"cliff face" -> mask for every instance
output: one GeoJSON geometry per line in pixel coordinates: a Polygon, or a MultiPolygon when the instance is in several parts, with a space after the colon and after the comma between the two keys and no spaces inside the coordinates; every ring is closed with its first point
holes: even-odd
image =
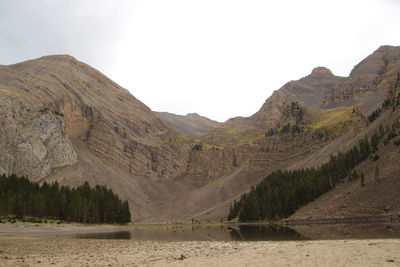
{"type": "Polygon", "coordinates": [[[351,72],[349,77],[343,80],[330,90],[324,97],[321,107],[324,108],[329,108],[343,106],[360,105],[361,111],[366,115],[376,109],[390,93],[390,90],[393,88],[397,73],[400,72],[400,47],[382,46],[379,49],[355,66],[351,72]]]}
{"type": "Polygon", "coordinates": [[[335,88],[339,82],[343,80],[343,77],[334,76],[330,70],[324,67],[318,67],[312,70],[311,74],[299,80],[289,82],[281,88],[273,93],[271,97],[267,99],[265,103],[258,112],[251,117],[255,124],[262,128],[273,128],[280,120],[283,114],[283,108],[284,106],[296,101],[303,105],[315,108],[319,108],[326,94],[335,88]]]}
{"type": "Polygon", "coordinates": [[[9,88],[0,87],[1,102],[0,103],[0,122],[1,126],[0,133],[0,173],[4,173],[8,174],[15,173],[29,177],[34,180],[40,180],[50,174],[52,169],[63,166],[73,164],[77,162],[77,155],[70,141],[66,132],[66,125],[63,116],[54,113],[48,110],[41,109],[39,103],[27,101],[24,97],[24,93],[18,94],[9,88]]]}
{"type": "MultiPolygon", "coordinates": [[[[24,152],[19,156],[13,156],[7,161],[14,162],[34,161],[35,168],[23,167],[23,174],[40,178],[44,178],[51,172],[51,168],[74,163],[78,160],[70,142],[77,146],[84,145],[96,155],[116,164],[129,172],[141,175],[154,176],[173,176],[183,170],[179,157],[180,152],[167,145],[160,145],[164,140],[175,135],[175,132],[169,129],[154,115],[152,111],[126,91],[94,69],[80,62],[69,56],[50,56],[10,66],[3,66],[0,71],[0,84],[3,95],[9,95],[1,100],[3,105],[9,109],[8,114],[1,119],[8,118],[10,124],[15,125],[16,133],[9,134],[15,137],[25,131],[25,135],[31,136],[31,131],[37,132],[48,148],[47,154],[56,153],[57,157],[50,160],[49,164],[42,162],[45,154],[43,149],[33,144],[36,157],[39,161],[24,158],[24,152]],[[55,145],[56,142],[63,144],[64,148],[55,145]],[[28,121],[28,125],[19,122],[19,120],[28,121]],[[33,169],[37,170],[34,174],[28,172],[33,169]],[[20,112],[12,116],[11,112],[20,112]],[[58,148],[53,152],[53,146],[58,148]],[[42,135],[47,133],[47,137],[42,135]]],[[[15,169],[6,170],[22,174],[19,170],[15,169]]]]}

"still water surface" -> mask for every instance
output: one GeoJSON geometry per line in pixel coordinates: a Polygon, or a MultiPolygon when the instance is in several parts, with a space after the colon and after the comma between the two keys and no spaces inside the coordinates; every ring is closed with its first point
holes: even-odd
{"type": "Polygon", "coordinates": [[[277,225],[265,225],[261,226],[257,225],[243,225],[241,226],[230,227],[224,226],[214,226],[198,227],[200,226],[187,227],[183,226],[179,227],[138,227],[132,228],[126,231],[122,231],[95,233],[80,234],[74,237],[82,238],[97,239],[123,239],[146,240],[171,241],[198,241],[207,240],[230,241],[246,241],[269,240],[302,240],[307,239],[291,228],[277,225]]]}
{"type": "Polygon", "coordinates": [[[279,241],[302,240],[343,239],[390,238],[400,237],[400,226],[396,225],[372,224],[365,224],[361,225],[322,225],[297,227],[293,228],[279,225],[251,225],[229,226],[200,226],[150,227],[127,227],[126,230],[121,231],[94,233],[88,233],[75,235],[73,237],[89,239],[121,239],[161,241],[208,241],[212,240],[221,241],[279,241]]]}

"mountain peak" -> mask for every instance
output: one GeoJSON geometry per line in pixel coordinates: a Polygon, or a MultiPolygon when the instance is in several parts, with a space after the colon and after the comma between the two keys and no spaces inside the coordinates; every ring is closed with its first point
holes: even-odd
{"type": "Polygon", "coordinates": [[[49,55],[41,57],[40,59],[43,59],[55,61],[78,61],[73,56],[66,54],[58,54],[56,55],[49,55]]]}
{"type": "Polygon", "coordinates": [[[379,51],[382,52],[386,52],[391,50],[395,50],[399,48],[394,46],[388,45],[383,45],[379,47],[375,52],[379,51]]]}
{"type": "Polygon", "coordinates": [[[197,113],[188,113],[187,112],[186,117],[190,117],[188,118],[193,117],[203,117],[201,116],[197,113]]]}
{"type": "Polygon", "coordinates": [[[389,66],[392,68],[399,69],[400,47],[398,46],[382,45],[370,55],[363,60],[354,67],[349,76],[379,76],[389,66]]]}
{"type": "Polygon", "coordinates": [[[196,113],[189,113],[186,115],[179,115],[171,113],[165,112],[156,112],[156,116],[157,116],[168,126],[180,132],[192,135],[200,135],[205,133],[215,128],[220,126],[220,123],[209,119],[200,115],[196,113]]]}
{"type": "Polygon", "coordinates": [[[315,75],[322,76],[333,76],[333,74],[328,68],[324,67],[320,67],[322,66],[318,67],[317,67],[312,70],[311,75],[317,76],[315,75]]]}

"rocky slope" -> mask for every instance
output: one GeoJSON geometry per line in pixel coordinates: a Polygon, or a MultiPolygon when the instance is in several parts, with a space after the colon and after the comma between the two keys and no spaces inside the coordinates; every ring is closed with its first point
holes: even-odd
{"type": "MultiPolygon", "coordinates": [[[[314,219],[338,217],[350,217],[359,216],[382,215],[396,217],[400,215],[400,197],[398,193],[400,189],[400,179],[399,175],[400,167],[400,149],[396,142],[400,144],[400,106],[393,108],[387,110],[376,120],[358,134],[359,137],[366,136],[371,136],[381,128],[392,132],[391,136],[387,133],[378,146],[377,156],[371,158],[356,167],[356,170],[365,174],[364,184],[361,185],[360,179],[349,181],[345,180],[330,191],[296,212],[291,219],[314,219]],[[375,167],[379,167],[379,174],[377,178],[375,167]]],[[[349,145],[356,144],[356,138],[349,145]]]]}
{"type": "Polygon", "coordinates": [[[334,90],[338,83],[345,78],[334,76],[330,70],[324,67],[318,67],[312,70],[311,74],[297,81],[290,81],[281,88],[273,93],[271,97],[267,99],[261,109],[250,118],[254,123],[263,128],[270,128],[275,126],[282,116],[282,107],[292,102],[297,101],[303,105],[310,106],[310,107],[319,108],[323,99],[329,91],[334,90]]]}
{"type": "MultiPolygon", "coordinates": [[[[271,96],[256,114],[248,118],[237,118],[230,120],[217,129],[211,131],[203,136],[203,140],[215,144],[219,143],[242,148],[253,153],[246,157],[249,170],[264,169],[264,173],[268,173],[277,168],[286,168],[293,169],[317,166],[329,160],[330,155],[339,151],[347,151],[368,133],[370,137],[377,127],[368,123],[367,116],[381,105],[386,98],[396,94],[393,90],[399,82],[400,64],[400,47],[382,46],[354,68],[349,77],[335,77],[328,69],[320,67],[314,69],[310,75],[297,81],[289,82],[271,96]],[[332,93],[338,95],[348,92],[346,99],[340,98],[335,101],[328,99],[332,93]],[[303,114],[300,121],[297,110],[291,108],[301,106],[303,114]],[[290,123],[289,133],[282,131],[290,123]],[[298,133],[297,126],[301,129],[298,133]],[[269,135],[271,129],[273,134],[269,135]]],[[[229,203],[241,195],[237,196],[214,207],[199,215],[199,219],[205,220],[223,216],[229,208],[229,203]]],[[[394,189],[397,185],[391,179],[386,188],[376,195],[377,200],[387,194],[393,196],[389,188],[391,183],[394,189]]],[[[395,160],[389,163],[390,166],[397,165],[395,160]]],[[[369,202],[364,202],[360,206],[365,207],[369,202]]],[[[399,201],[398,198],[390,198],[394,201],[399,201]]],[[[335,202],[334,198],[330,198],[331,203],[335,202]]],[[[395,114],[389,115],[392,119],[395,114]]],[[[319,208],[323,205],[319,202],[319,208]]],[[[352,202],[359,198],[355,197],[352,202]]]]}
{"type": "Polygon", "coordinates": [[[35,180],[58,180],[66,184],[75,185],[87,180],[94,184],[107,184],[130,200],[134,209],[143,201],[148,201],[145,187],[134,183],[142,180],[175,177],[186,170],[186,158],[190,150],[189,146],[167,143],[178,134],[166,126],[157,118],[151,110],[125,90],[91,67],[68,56],[49,56],[13,65],[0,67],[0,101],[1,111],[0,120],[2,125],[0,135],[1,164],[0,171],[4,173],[14,173],[27,176],[35,180]]]}
{"type": "Polygon", "coordinates": [[[340,82],[335,88],[325,95],[321,108],[327,108],[343,106],[359,105],[364,115],[369,114],[379,106],[387,96],[393,88],[396,76],[400,69],[400,51],[399,47],[381,46],[379,49],[355,66],[351,72],[349,77],[340,82]]]}
{"type": "MultiPolygon", "coordinates": [[[[122,88],[89,66],[80,62],[69,56],[50,56],[14,65],[1,67],[0,72],[1,91],[3,95],[2,100],[11,112],[15,113],[12,118],[17,134],[23,131],[24,122],[34,123],[29,116],[35,116],[42,119],[35,123],[43,126],[31,127],[33,134],[41,134],[42,129],[52,133],[44,123],[56,127],[51,123],[58,119],[60,131],[60,141],[64,147],[58,149],[64,152],[64,161],[59,160],[55,167],[63,166],[76,162],[76,156],[71,146],[71,142],[78,146],[83,145],[91,150],[95,154],[116,164],[128,172],[145,175],[175,176],[181,169],[182,165],[179,161],[179,151],[169,146],[160,146],[162,142],[175,134],[156,117],[151,110],[135,98],[126,90],[122,88]],[[67,140],[65,143],[61,137],[67,140]],[[159,161],[154,159],[160,157],[159,161]]],[[[6,172],[17,172],[13,168],[7,168],[6,172]]],[[[25,135],[29,143],[31,131],[25,135]]],[[[31,165],[20,167],[29,170],[31,165]]],[[[45,177],[50,173],[46,172],[41,178],[45,177]]]]}
{"type": "Polygon", "coordinates": [[[156,114],[125,90],[91,67],[68,56],[50,56],[9,66],[0,66],[0,151],[0,172],[25,175],[35,180],[58,181],[64,184],[77,185],[86,180],[93,184],[106,184],[123,197],[129,200],[135,220],[159,221],[163,220],[222,219],[226,216],[229,203],[269,173],[278,168],[298,168],[316,166],[328,160],[330,155],[338,150],[345,150],[373,128],[365,118],[389,96],[395,94],[394,89],[400,69],[400,47],[383,46],[356,66],[349,77],[336,77],[325,67],[315,68],[309,75],[297,81],[291,81],[273,93],[257,113],[248,118],[233,118],[222,124],[216,123],[195,114],[180,116],[162,113],[156,114]]]}
{"type": "Polygon", "coordinates": [[[205,117],[199,115],[195,113],[190,113],[184,116],[182,115],[178,115],[166,112],[155,112],[156,116],[160,118],[165,124],[171,128],[183,133],[191,135],[200,135],[220,126],[221,123],[211,120],[205,117]]]}

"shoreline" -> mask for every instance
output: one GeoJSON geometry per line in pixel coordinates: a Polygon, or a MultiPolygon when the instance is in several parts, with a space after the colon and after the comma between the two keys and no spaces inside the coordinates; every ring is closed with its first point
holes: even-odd
{"type": "MultiPolygon", "coordinates": [[[[339,239],[281,241],[237,241],[227,240],[223,241],[207,240],[202,241],[184,240],[98,239],[80,239],[75,236],[82,234],[136,230],[144,229],[150,226],[114,225],[51,224],[11,223],[0,225],[0,267],[11,266],[208,266],[322,266],[389,266],[400,265],[400,237],[391,238],[339,239]]],[[[317,226],[300,226],[296,231],[316,234],[328,230],[317,226]]],[[[330,225],[335,229],[347,229],[345,225],[330,225]]],[[[361,234],[370,229],[368,225],[364,225],[361,234]]],[[[169,226],[171,231],[173,225],[162,225],[159,229],[169,226]]],[[[175,235],[181,233],[181,229],[176,231],[175,235]]],[[[400,232],[399,228],[394,228],[395,232],[400,232]]],[[[185,227],[182,225],[174,225],[178,227],[185,227]]]]}
{"type": "Polygon", "coordinates": [[[391,266],[400,264],[400,239],[334,240],[288,241],[259,241],[255,242],[219,241],[178,241],[174,242],[119,240],[101,240],[54,237],[9,237],[1,236],[0,241],[0,266],[284,266],[317,266],[391,266]]]}
{"type": "Polygon", "coordinates": [[[0,224],[0,238],[4,237],[29,238],[27,237],[46,238],[62,237],[69,238],[110,239],[128,239],[138,241],[200,241],[241,242],[283,240],[351,240],[384,239],[400,238],[400,223],[389,223],[369,224],[365,223],[355,224],[335,224],[293,225],[271,224],[237,224],[223,225],[219,224],[191,225],[176,224],[172,225],[151,224],[131,225],[86,225],[77,223],[61,224],[38,224],[22,222],[13,223],[0,224]]]}
{"type": "MultiPolygon", "coordinates": [[[[325,225],[348,224],[377,223],[387,223],[400,224],[400,214],[395,213],[391,214],[368,215],[350,216],[343,216],[316,218],[294,218],[290,217],[273,221],[250,221],[246,222],[234,221],[197,221],[193,222],[189,221],[164,221],[156,222],[158,221],[150,222],[132,222],[125,224],[86,224],[82,223],[61,221],[54,219],[40,218],[45,221],[47,220],[50,222],[32,222],[16,219],[15,223],[6,222],[0,223],[0,225],[19,224],[51,225],[61,225],[99,226],[107,226],[124,227],[129,226],[136,227],[183,226],[230,226],[253,225],[282,225],[286,226],[309,225],[325,225]]],[[[0,217],[10,217],[8,216],[0,216],[0,217]]],[[[16,216],[9,216],[12,217],[16,216]]]]}

